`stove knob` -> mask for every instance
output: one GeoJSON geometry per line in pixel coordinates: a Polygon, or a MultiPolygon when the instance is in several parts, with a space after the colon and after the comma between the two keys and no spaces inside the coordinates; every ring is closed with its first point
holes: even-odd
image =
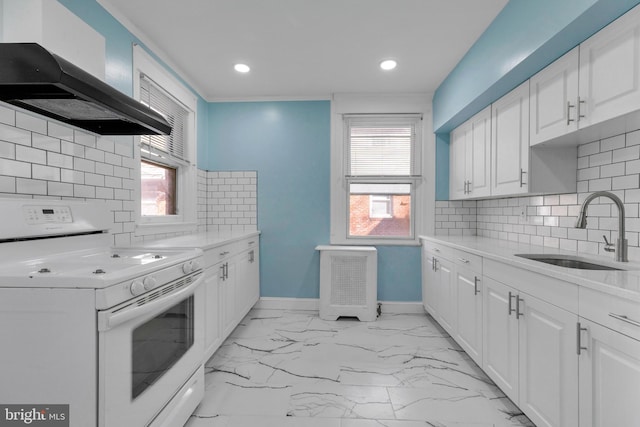
{"type": "Polygon", "coordinates": [[[186,262],[185,264],[184,262],[182,269],[185,274],[188,274],[192,272],[193,270],[193,266],[191,262],[186,262]]]}
{"type": "Polygon", "coordinates": [[[195,260],[193,261],[192,262],[192,270],[195,271],[201,269],[201,265],[200,265],[199,261],[195,260]]]}
{"type": "Polygon", "coordinates": [[[141,294],[145,292],[145,287],[142,281],[138,280],[134,280],[136,281],[133,281],[130,287],[130,291],[133,296],[136,296],[141,294]]]}
{"type": "Polygon", "coordinates": [[[157,283],[157,280],[152,276],[147,276],[149,277],[145,277],[143,281],[145,291],[146,290],[150,290],[156,287],[157,283]]]}

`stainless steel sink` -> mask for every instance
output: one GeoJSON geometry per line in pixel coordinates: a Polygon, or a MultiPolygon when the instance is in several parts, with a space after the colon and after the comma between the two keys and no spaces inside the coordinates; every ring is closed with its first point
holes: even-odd
{"type": "Polygon", "coordinates": [[[577,269],[590,270],[623,270],[623,269],[595,263],[581,258],[568,255],[542,254],[516,254],[516,256],[558,266],[577,269]]]}

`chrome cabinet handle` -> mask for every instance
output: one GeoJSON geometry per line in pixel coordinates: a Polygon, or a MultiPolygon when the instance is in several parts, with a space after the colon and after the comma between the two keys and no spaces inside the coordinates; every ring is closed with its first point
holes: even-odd
{"type": "Polygon", "coordinates": [[[516,315],[516,319],[520,319],[519,318],[524,316],[524,313],[521,313],[520,310],[520,304],[521,300],[524,304],[524,299],[523,299],[518,296],[520,295],[516,296],[516,310],[515,308],[516,315]]]}
{"type": "Polygon", "coordinates": [[[255,261],[255,255],[254,250],[251,250],[249,253],[249,262],[252,263],[255,261]]]}
{"type": "Polygon", "coordinates": [[[523,181],[523,175],[528,173],[521,168],[520,171],[520,187],[522,187],[527,184],[527,183],[523,181]]]}
{"type": "Polygon", "coordinates": [[[468,264],[470,261],[466,259],[459,257],[458,256],[458,260],[463,263],[468,264]]]}
{"type": "Polygon", "coordinates": [[[439,253],[440,251],[440,249],[436,248],[432,249],[435,250],[433,251],[439,253]]]}
{"type": "Polygon", "coordinates": [[[508,297],[509,301],[508,302],[508,314],[509,316],[516,310],[512,309],[512,298],[517,296],[510,291],[509,290],[508,297]]]}
{"type": "Polygon", "coordinates": [[[570,110],[571,108],[575,108],[575,105],[571,105],[570,101],[567,101],[567,125],[570,125],[571,122],[575,121],[575,119],[571,119],[570,116],[570,110]]]}
{"type": "Polygon", "coordinates": [[[582,350],[587,350],[587,347],[583,347],[581,344],[581,332],[583,331],[587,331],[587,328],[585,328],[581,327],[581,323],[577,321],[576,334],[576,338],[577,348],[576,346],[577,355],[580,355],[582,350]]]}
{"type": "Polygon", "coordinates": [[[471,181],[467,181],[467,193],[470,194],[472,193],[471,186],[472,182],[471,181]]]}
{"type": "Polygon", "coordinates": [[[225,256],[229,254],[231,252],[227,251],[223,251],[225,252],[222,252],[218,255],[222,256],[225,256]]]}
{"type": "Polygon", "coordinates": [[[577,102],[577,118],[578,122],[579,122],[581,118],[585,118],[586,117],[583,113],[582,115],[582,110],[581,106],[582,104],[586,104],[586,102],[585,100],[581,100],[579,96],[578,95],[577,102]]]}
{"type": "Polygon", "coordinates": [[[640,322],[635,320],[631,319],[625,315],[612,313],[609,313],[609,316],[614,318],[620,320],[638,327],[640,327],[640,322]]]}
{"type": "Polygon", "coordinates": [[[478,295],[480,293],[478,287],[479,278],[476,276],[474,276],[474,295],[478,295]]]}
{"type": "Polygon", "coordinates": [[[437,260],[434,256],[432,259],[432,269],[433,271],[437,271],[437,260]]]}

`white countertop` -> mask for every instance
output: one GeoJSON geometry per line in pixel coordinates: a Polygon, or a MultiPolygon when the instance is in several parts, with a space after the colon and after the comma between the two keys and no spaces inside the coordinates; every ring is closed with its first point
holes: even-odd
{"type": "Polygon", "coordinates": [[[247,238],[260,235],[259,231],[227,231],[223,232],[205,232],[189,234],[176,237],[162,239],[146,242],[143,246],[149,248],[198,248],[205,251],[218,246],[247,238]]]}
{"type": "Polygon", "coordinates": [[[596,290],[619,296],[640,302],[640,263],[633,262],[627,263],[614,262],[613,257],[589,255],[552,248],[477,236],[425,236],[419,238],[472,253],[485,258],[508,264],[596,290]],[[576,256],[592,262],[622,269],[622,271],[608,270],[582,270],[557,266],[516,256],[514,254],[559,254],[576,256]]]}

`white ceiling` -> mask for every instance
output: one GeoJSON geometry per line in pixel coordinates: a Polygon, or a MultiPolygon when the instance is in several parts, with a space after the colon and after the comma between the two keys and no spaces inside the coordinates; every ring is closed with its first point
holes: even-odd
{"type": "Polygon", "coordinates": [[[332,93],[433,92],[509,0],[134,0],[97,0],[173,68],[207,100],[256,99],[267,97],[296,99],[328,96],[332,93]],[[392,71],[382,71],[377,64],[385,58],[397,59],[398,67],[392,71]],[[232,66],[238,62],[249,64],[252,70],[246,76],[235,72],[232,66]]]}

